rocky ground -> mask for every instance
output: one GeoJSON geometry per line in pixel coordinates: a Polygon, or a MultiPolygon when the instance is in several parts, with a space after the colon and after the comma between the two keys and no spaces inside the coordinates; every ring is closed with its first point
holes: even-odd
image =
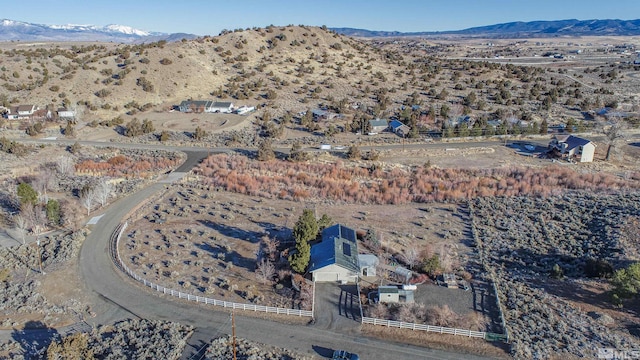
{"type": "Polygon", "coordinates": [[[88,312],[88,306],[73,298],[59,299],[52,300],[47,297],[47,289],[60,273],[78,254],[80,247],[86,235],[82,232],[43,236],[39,248],[36,243],[7,248],[0,248],[0,259],[4,269],[11,269],[8,273],[5,281],[0,282],[0,311],[0,328],[22,328],[28,321],[39,321],[50,326],[61,325],[76,321],[88,312]],[[40,273],[38,255],[39,251],[42,259],[42,267],[45,274],[40,273]]]}
{"type": "MultiPolygon", "coordinates": [[[[291,360],[298,359],[300,360],[313,359],[313,357],[306,356],[287,349],[275,347],[263,344],[259,344],[242,339],[236,339],[236,356],[238,359],[255,360],[291,360]]],[[[219,338],[213,339],[207,348],[203,359],[212,360],[224,360],[233,358],[233,339],[229,336],[225,336],[219,338]]]]}
{"type": "Polygon", "coordinates": [[[629,323],[638,323],[636,308],[616,310],[609,301],[595,302],[588,297],[580,299],[585,287],[591,281],[585,272],[588,259],[604,260],[616,268],[627,265],[629,261],[638,261],[638,241],[629,238],[622,229],[640,213],[639,193],[599,195],[572,192],[565,195],[547,198],[516,197],[510,198],[483,198],[471,202],[474,229],[480,254],[488,274],[496,281],[510,338],[512,355],[517,358],[547,359],[553,356],[595,356],[597,348],[636,349],[640,343],[637,337],[629,333],[629,323]],[[573,293],[552,291],[550,283],[556,285],[559,280],[550,280],[552,269],[557,264],[564,273],[562,287],[574,289],[573,293]]]}

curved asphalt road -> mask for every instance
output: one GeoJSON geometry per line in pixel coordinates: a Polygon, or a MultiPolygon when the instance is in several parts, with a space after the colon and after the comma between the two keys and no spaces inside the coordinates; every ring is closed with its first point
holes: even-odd
{"type": "MultiPolygon", "coordinates": [[[[167,297],[135,282],[115,268],[110,258],[108,249],[110,236],[116,227],[127,213],[156,193],[164,191],[166,184],[156,183],[110,205],[83,244],[80,255],[79,270],[84,281],[86,290],[93,299],[93,311],[99,315],[87,322],[95,324],[106,324],[129,318],[141,318],[173,321],[194,326],[197,330],[188,343],[193,346],[200,346],[218,335],[230,333],[229,313],[215,307],[194,303],[188,304],[174,298],[167,297]]],[[[453,353],[437,350],[389,342],[362,336],[358,333],[337,333],[312,326],[283,324],[261,319],[243,316],[239,311],[236,315],[236,328],[237,336],[259,342],[296,350],[306,354],[326,355],[330,349],[346,349],[356,352],[364,359],[482,359],[482,357],[453,353]]],[[[182,170],[197,163],[199,159],[207,155],[205,151],[193,151],[188,153],[188,158],[182,170]]]]}

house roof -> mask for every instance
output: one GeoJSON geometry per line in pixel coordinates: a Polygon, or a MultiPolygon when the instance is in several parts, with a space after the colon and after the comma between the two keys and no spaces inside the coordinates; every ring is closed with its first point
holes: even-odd
{"type": "Polygon", "coordinates": [[[332,115],[332,114],[334,114],[329,111],[321,109],[313,109],[312,112],[313,115],[319,117],[328,117],[332,115]]]}
{"type": "Polygon", "coordinates": [[[389,124],[389,126],[395,130],[396,129],[404,125],[403,123],[398,120],[392,120],[389,124]]]}
{"type": "Polygon", "coordinates": [[[404,134],[408,133],[411,129],[410,127],[406,125],[403,125],[396,128],[395,127],[395,131],[396,133],[401,132],[404,134]]]}
{"type": "Polygon", "coordinates": [[[214,102],[211,106],[211,107],[222,108],[228,108],[232,106],[234,104],[230,102],[214,102]]]}
{"type": "Polygon", "coordinates": [[[566,143],[567,145],[567,150],[569,150],[592,143],[590,140],[582,138],[572,135],[563,135],[561,136],[555,136],[555,140],[556,139],[558,143],[566,143]]]}
{"type": "Polygon", "coordinates": [[[18,112],[33,111],[35,108],[35,106],[33,105],[19,105],[17,109],[18,112]]]}
{"type": "Polygon", "coordinates": [[[382,286],[378,287],[378,293],[399,293],[399,288],[396,286],[382,286]]]}
{"type": "Polygon", "coordinates": [[[189,107],[193,106],[198,107],[210,107],[212,102],[213,101],[207,100],[192,100],[194,101],[188,100],[186,100],[181,102],[180,107],[189,107]]]}
{"type": "Polygon", "coordinates": [[[383,127],[381,126],[387,127],[388,125],[388,120],[384,119],[372,119],[374,120],[369,120],[369,124],[373,127],[383,127]]]}
{"type": "Polygon", "coordinates": [[[316,244],[311,247],[310,262],[309,272],[313,272],[330,265],[337,265],[348,270],[359,272],[358,254],[357,247],[356,234],[354,230],[340,224],[336,224],[323,230],[321,242],[316,244]]]}

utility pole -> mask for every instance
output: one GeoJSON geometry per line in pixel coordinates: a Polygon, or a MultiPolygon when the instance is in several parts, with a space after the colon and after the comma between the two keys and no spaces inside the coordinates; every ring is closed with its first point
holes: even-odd
{"type": "Polygon", "coordinates": [[[233,356],[233,360],[237,360],[236,355],[236,343],[235,324],[235,314],[233,310],[231,315],[232,319],[232,338],[233,356]]]}

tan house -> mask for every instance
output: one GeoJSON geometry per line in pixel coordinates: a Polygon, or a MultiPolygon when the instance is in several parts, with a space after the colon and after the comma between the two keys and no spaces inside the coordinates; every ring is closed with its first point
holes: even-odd
{"type": "Polygon", "coordinates": [[[572,135],[556,135],[549,144],[549,149],[558,153],[562,157],[568,160],[572,160],[580,162],[592,162],[593,160],[596,145],[592,141],[572,135]]]}

